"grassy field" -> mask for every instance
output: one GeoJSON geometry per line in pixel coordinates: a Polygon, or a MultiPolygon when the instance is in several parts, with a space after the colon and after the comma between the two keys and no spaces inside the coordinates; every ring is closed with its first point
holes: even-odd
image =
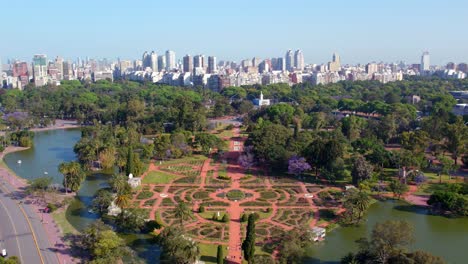
{"type": "Polygon", "coordinates": [[[66,208],[63,208],[52,213],[52,216],[56,224],[58,225],[60,230],[63,235],[68,234],[77,234],[79,233],[77,229],[70,224],[66,218],[66,208]]]}
{"type": "MultiPolygon", "coordinates": [[[[199,247],[200,247],[201,255],[200,260],[205,262],[206,263],[212,263],[216,264],[217,262],[217,245],[207,244],[200,244],[199,247]]],[[[227,255],[227,250],[225,246],[223,246],[224,257],[225,256],[227,255]]]]}
{"type": "Polygon", "coordinates": [[[176,176],[168,173],[157,171],[151,171],[145,176],[142,182],[144,184],[167,184],[169,183],[176,178],[178,177],[176,176]]]}
{"type": "MultiPolygon", "coordinates": [[[[163,161],[161,165],[169,165],[183,163],[188,163],[191,161],[200,161],[208,159],[204,156],[200,155],[193,155],[193,156],[176,159],[167,160],[163,161]]],[[[159,164],[158,160],[155,164],[158,165],[160,165],[159,164]]]]}

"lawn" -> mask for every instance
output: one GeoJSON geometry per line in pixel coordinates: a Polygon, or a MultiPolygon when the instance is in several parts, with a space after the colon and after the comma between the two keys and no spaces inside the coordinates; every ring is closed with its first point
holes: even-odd
{"type": "Polygon", "coordinates": [[[176,176],[168,173],[157,171],[151,171],[143,178],[142,183],[145,184],[167,184],[169,183],[176,178],[178,177],[176,176]]]}
{"type": "Polygon", "coordinates": [[[157,165],[169,165],[183,163],[189,163],[192,161],[202,161],[206,160],[206,157],[201,155],[194,155],[192,156],[186,157],[178,159],[174,159],[162,161],[162,164],[159,164],[159,162],[154,163],[157,165]]]}
{"type": "Polygon", "coordinates": [[[58,226],[61,231],[62,235],[69,234],[77,234],[79,233],[77,229],[70,224],[66,218],[66,208],[61,208],[51,214],[55,222],[58,226]]]}
{"type": "MultiPolygon", "coordinates": [[[[212,263],[216,264],[217,262],[217,245],[207,244],[199,244],[201,255],[200,260],[205,262],[206,263],[212,263]]],[[[226,246],[223,246],[224,256],[228,255],[227,254],[227,251],[226,246]]]]}

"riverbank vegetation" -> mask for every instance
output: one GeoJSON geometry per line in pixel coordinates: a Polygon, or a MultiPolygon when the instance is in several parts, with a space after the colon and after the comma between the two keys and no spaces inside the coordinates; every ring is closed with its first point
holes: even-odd
{"type": "Polygon", "coordinates": [[[377,223],[373,228],[371,233],[370,238],[362,238],[356,241],[359,246],[359,251],[356,253],[349,253],[341,259],[341,264],[355,264],[376,263],[389,264],[393,263],[404,264],[444,264],[445,262],[442,258],[435,256],[428,252],[418,250],[410,252],[409,247],[415,240],[413,228],[408,222],[402,221],[386,221],[381,223],[377,223]]]}

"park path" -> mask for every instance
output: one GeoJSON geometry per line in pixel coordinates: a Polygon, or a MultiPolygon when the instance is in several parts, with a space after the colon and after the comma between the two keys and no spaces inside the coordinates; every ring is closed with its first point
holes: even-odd
{"type": "MultiPolygon", "coordinates": [[[[228,257],[227,261],[232,264],[237,263],[242,263],[242,256],[241,243],[242,235],[240,219],[242,211],[238,201],[231,201],[228,210],[230,217],[229,230],[228,257]]],[[[235,160],[241,152],[242,148],[242,144],[239,138],[240,132],[238,126],[234,130],[234,137],[230,141],[230,148],[229,157],[231,160],[235,160]]],[[[237,162],[233,162],[228,166],[227,173],[232,181],[230,189],[240,189],[240,180],[243,176],[243,173],[240,173],[237,165],[232,164],[237,162]]]]}

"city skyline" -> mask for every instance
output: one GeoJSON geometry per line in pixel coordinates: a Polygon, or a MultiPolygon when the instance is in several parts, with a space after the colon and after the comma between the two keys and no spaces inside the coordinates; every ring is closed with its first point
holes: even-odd
{"type": "Polygon", "coordinates": [[[468,3],[456,0],[442,10],[437,1],[396,1],[376,4],[369,0],[353,1],[334,1],[322,2],[294,0],[285,3],[278,1],[262,1],[250,2],[242,0],[227,6],[214,1],[195,3],[180,0],[177,6],[164,2],[120,3],[101,1],[90,4],[86,0],[76,4],[50,0],[38,3],[27,1],[5,5],[3,14],[5,41],[0,42],[0,56],[4,63],[8,57],[29,61],[34,54],[47,54],[51,57],[58,55],[65,58],[87,57],[104,58],[140,58],[144,50],[161,53],[169,49],[177,52],[179,61],[183,54],[207,54],[225,60],[237,61],[254,57],[267,58],[283,56],[285,50],[302,49],[305,63],[327,63],[333,51],[340,54],[343,64],[367,63],[373,61],[419,63],[421,52],[428,50],[431,54],[431,63],[435,65],[468,61],[468,49],[465,36],[458,31],[458,25],[468,24],[468,18],[464,15],[468,9],[468,3]],[[38,23],[36,17],[42,13],[40,30],[31,30],[31,25],[38,23]],[[10,23],[19,19],[22,23],[10,23]]]}

